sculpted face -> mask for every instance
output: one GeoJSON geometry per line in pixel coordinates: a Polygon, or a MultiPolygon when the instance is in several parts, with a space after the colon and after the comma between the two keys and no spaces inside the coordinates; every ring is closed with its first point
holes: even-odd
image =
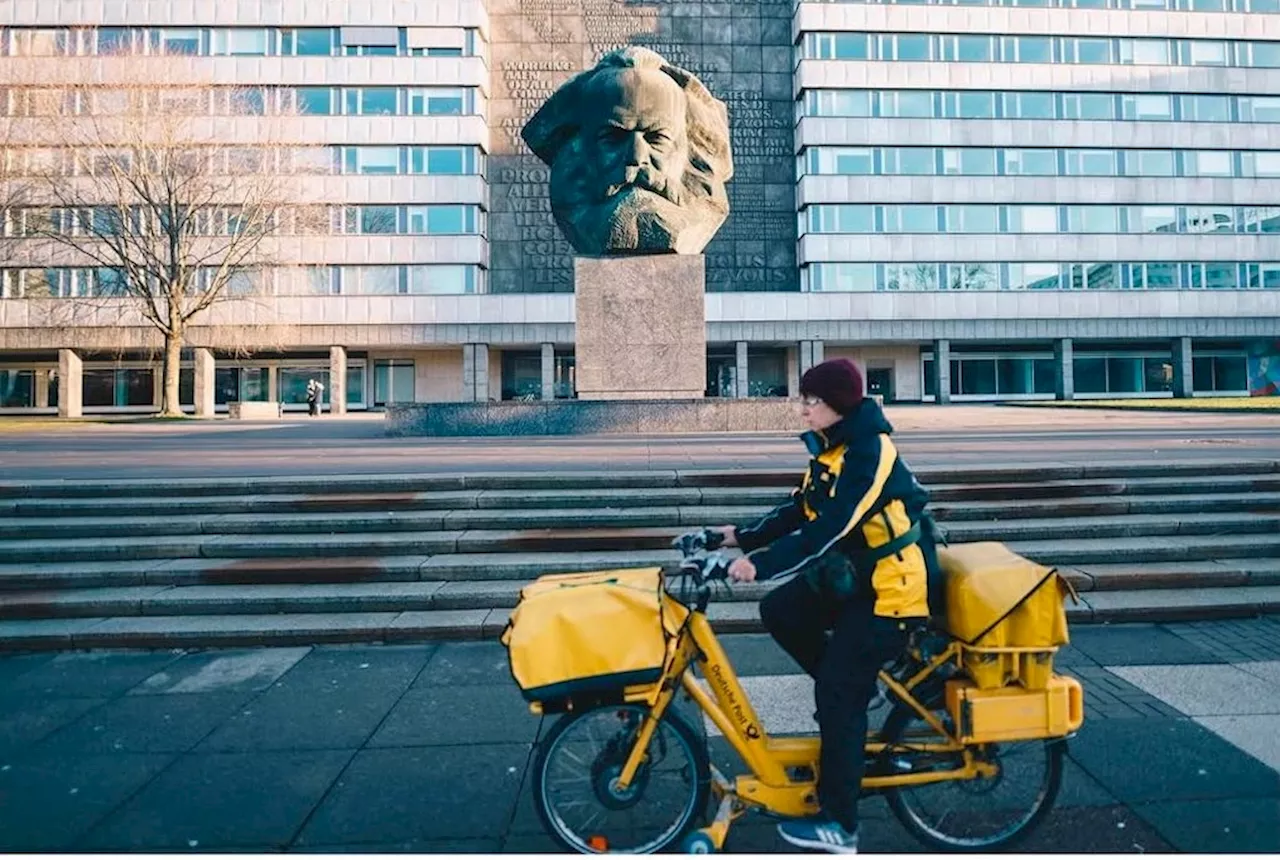
{"type": "Polygon", "coordinates": [[[732,174],[726,111],[690,73],[672,67],[653,52],[634,46],[606,56],[597,67],[562,86],[526,126],[523,135],[536,155],[551,167],[550,192],[553,216],[577,252],[589,255],[667,253],[699,254],[727,217],[728,202],[724,184],[732,174]]]}

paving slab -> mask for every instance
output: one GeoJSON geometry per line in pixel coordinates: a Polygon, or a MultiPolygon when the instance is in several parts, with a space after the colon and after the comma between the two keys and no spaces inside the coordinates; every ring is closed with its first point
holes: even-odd
{"type": "Polygon", "coordinates": [[[501,834],[510,822],[520,782],[531,754],[528,744],[495,744],[449,747],[376,749],[360,751],[317,809],[296,841],[298,847],[358,843],[394,843],[413,840],[473,839],[479,834],[501,834]]]}
{"type": "Polygon", "coordinates": [[[1208,730],[1186,719],[1152,718],[1141,720],[1109,720],[1102,724],[1088,722],[1070,745],[1069,755],[1109,792],[1125,804],[1170,801],[1280,796],[1280,774],[1235,747],[1208,730]]]}
{"type": "Polygon", "coordinates": [[[511,682],[498,685],[457,687],[449,686],[422,686],[409,691],[397,702],[368,743],[368,747],[418,747],[497,743],[533,743],[542,719],[531,713],[519,690],[511,682]]]}
{"type": "Polygon", "coordinates": [[[1198,717],[1195,721],[1280,773],[1280,714],[1240,716],[1208,716],[1198,717]]]}
{"type": "Polygon", "coordinates": [[[1230,665],[1181,665],[1177,666],[1140,666],[1108,667],[1113,673],[1190,716],[1258,714],[1280,714],[1280,686],[1261,681],[1257,676],[1230,665]]]}
{"type": "Polygon", "coordinates": [[[363,746],[426,664],[433,650],[431,646],[391,646],[342,649],[323,648],[312,651],[253,701],[236,712],[200,744],[199,751],[354,749],[363,746]]]}
{"type": "Polygon", "coordinates": [[[1126,624],[1122,625],[1098,625],[1070,629],[1071,647],[1097,663],[1104,666],[1159,664],[1214,663],[1222,661],[1207,651],[1157,626],[1146,624],[1126,624]]]}
{"type": "Polygon", "coordinates": [[[446,642],[441,644],[414,684],[415,689],[425,686],[441,686],[456,687],[476,685],[488,685],[511,682],[510,664],[506,649],[499,642],[446,642]]]}
{"type": "Polygon", "coordinates": [[[310,652],[310,647],[268,648],[244,650],[216,650],[186,654],[174,660],[161,671],[156,672],[129,691],[133,695],[143,695],[249,691],[256,692],[266,689],[310,652]]]}
{"type": "Polygon", "coordinates": [[[1272,854],[1280,852],[1280,798],[1255,798],[1249,799],[1141,804],[1134,807],[1136,814],[1160,831],[1177,851],[1200,854],[1247,853],[1261,853],[1272,854]]]}
{"type": "Polygon", "coordinates": [[[351,759],[354,751],[335,751],[190,754],[182,757],[77,844],[85,850],[122,852],[149,849],[193,849],[202,846],[272,846],[278,849],[287,846],[351,759]]]}
{"type": "Polygon", "coordinates": [[[174,652],[128,651],[63,652],[19,676],[1,691],[5,697],[111,697],[122,694],[157,673],[173,665],[180,655],[174,652]]]}
{"type": "Polygon", "coordinates": [[[191,749],[234,713],[254,693],[241,691],[232,693],[176,694],[159,697],[125,696],[103,704],[71,724],[53,733],[41,743],[40,749],[76,754],[147,753],[182,753],[191,749]]]}
{"type": "Polygon", "coordinates": [[[495,854],[503,851],[503,840],[495,838],[483,839],[433,840],[409,840],[393,843],[353,843],[336,845],[312,846],[295,846],[288,849],[292,853],[341,854],[349,853],[371,855],[394,854],[495,854]]]}
{"type": "Polygon", "coordinates": [[[45,698],[28,695],[23,697],[0,697],[0,759],[8,760],[64,726],[69,725],[86,713],[109,701],[104,698],[45,698]]]}
{"type": "Polygon", "coordinates": [[[175,759],[170,755],[97,755],[51,753],[27,755],[0,770],[0,849],[7,852],[68,851],[77,845],[84,834],[125,800],[149,782],[175,759]]]}

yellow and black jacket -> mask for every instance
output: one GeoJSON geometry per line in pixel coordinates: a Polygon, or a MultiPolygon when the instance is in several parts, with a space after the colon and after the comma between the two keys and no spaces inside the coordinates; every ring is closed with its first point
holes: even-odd
{"type": "Polygon", "coordinates": [[[800,571],[817,591],[841,599],[868,588],[874,594],[874,614],[892,618],[921,618],[929,616],[928,571],[922,540],[921,522],[929,495],[899,457],[890,436],[892,429],[879,406],[868,398],[853,412],[825,431],[810,431],[801,436],[813,457],[800,487],[792,492],[791,499],[752,525],[738,529],[737,540],[755,566],[760,580],[800,571]],[[852,563],[831,564],[830,553],[839,553],[852,563]]]}

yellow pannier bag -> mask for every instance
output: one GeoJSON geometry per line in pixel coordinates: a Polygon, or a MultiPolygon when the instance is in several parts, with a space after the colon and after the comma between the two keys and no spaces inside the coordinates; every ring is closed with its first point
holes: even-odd
{"type": "Polygon", "coordinates": [[[1052,657],[1058,647],[1069,642],[1064,596],[1074,592],[1056,570],[1024,558],[997,541],[939,547],[938,557],[946,579],[948,632],[965,645],[964,666],[979,689],[992,689],[1015,681],[1030,689],[1044,689],[1052,676],[1052,657]]]}
{"type": "Polygon", "coordinates": [[[662,586],[661,567],[546,576],[525,587],[500,640],[508,649],[511,672],[527,701],[554,701],[582,694],[606,692],[658,681],[673,648],[674,639],[689,613],[685,606],[667,596],[662,586]]]}

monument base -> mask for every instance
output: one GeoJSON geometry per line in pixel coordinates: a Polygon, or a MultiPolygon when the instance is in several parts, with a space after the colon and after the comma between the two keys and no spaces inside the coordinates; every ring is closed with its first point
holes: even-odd
{"type": "Polygon", "coordinates": [[[575,380],[579,400],[690,400],[704,397],[706,384],[705,256],[673,254],[599,258],[579,257],[575,259],[575,380]]]}

